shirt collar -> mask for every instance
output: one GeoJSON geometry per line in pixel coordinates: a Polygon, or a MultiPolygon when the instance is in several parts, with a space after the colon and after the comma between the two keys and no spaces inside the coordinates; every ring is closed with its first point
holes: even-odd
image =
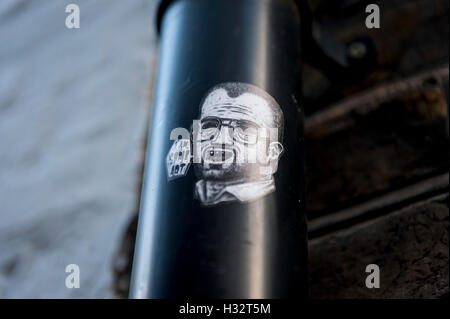
{"type": "Polygon", "coordinates": [[[218,192],[214,193],[208,190],[208,183],[204,180],[199,180],[196,184],[196,197],[205,205],[214,205],[223,202],[238,200],[242,202],[247,202],[264,196],[276,190],[273,177],[271,179],[267,180],[227,185],[218,192]]]}

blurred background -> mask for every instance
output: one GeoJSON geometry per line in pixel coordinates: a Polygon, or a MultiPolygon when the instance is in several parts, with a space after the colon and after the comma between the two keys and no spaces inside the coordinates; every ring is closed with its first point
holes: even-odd
{"type": "MultiPolygon", "coordinates": [[[[66,2],[55,0],[1,0],[0,5],[0,200],[0,298],[123,298],[127,296],[133,250],[146,139],[151,112],[152,92],[158,57],[158,45],[154,19],[157,0],[77,0],[81,13],[80,29],[66,29],[66,2]],[[80,289],[68,289],[65,285],[67,264],[77,264],[80,268],[80,289]]],[[[449,186],[448,110],[449,0],[310,0],[313,18],[332,39],[351,48],[356,39],[369,39],[375,53],[367,71],[341,82],[305,61],[303,72],[303,102],[305,116],[307,195],[310,242],[310,289],[312,298],[440,298],[448,296],[448,196],[449,186]],[[381,289],[365,288],[365,265],[377,263],[381,270],[381,289]],[[367,29],[365,8],[370,3],[378,3],[381,13],[381,29],[367,29]]]]}
{"type": "Polygon", "coordinates": [[[0,298],[72,298],[77,297],[96,298],[113,297],[113,277],[112,268],[114,254],[121,242],[121,235],[135,212],[142,157],[141,153],[150,111],[150,88],[156,49],[153,17],[155,2],[146,0],[129,1],[89,0],[72,1],[80,6],[80,29],[69,29],[65,26],[67,1],[51,0],[36,1],[24,0],[1,0],[0,6],[0,182],[0,298]],[[81,280],[79,289],[67,289],[65,285],[65,269],[67,264],[79,264],[81,280]]]}

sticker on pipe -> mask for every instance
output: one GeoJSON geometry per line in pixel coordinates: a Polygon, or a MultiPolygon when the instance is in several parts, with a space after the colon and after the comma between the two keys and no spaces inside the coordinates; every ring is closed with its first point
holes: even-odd
{"type": "Polygon", "coordinates": [[[184,138],[175,140],[166,158],[166,165],[169,180],[185,176],[192,162],[197,180],[195,187],[195,198],[205,206],[212,206],[220,203],[236,201],[247,202],[255,200],[275,191],[274,175],[278,168],[278,162],[284,150],[282,143],[284,124],[284,117],[280,106],[268,93],[250,84],[229,82],[217,85],[209,90],[200,104],[200,112],[199,119],[194,120],[189,134],[191,138],[184,138]]]}

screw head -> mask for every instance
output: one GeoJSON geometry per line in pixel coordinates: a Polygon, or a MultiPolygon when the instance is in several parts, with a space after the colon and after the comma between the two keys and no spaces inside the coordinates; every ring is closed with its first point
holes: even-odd
{"type": "Polygon", "coordinates": [[[357,42],[350,43],[347,49],[347,52],[348,56],[354,59],[361,59],[365,57],[367,53],[367,48],[365,44],[359,41],[355,41],[357,42]]]}

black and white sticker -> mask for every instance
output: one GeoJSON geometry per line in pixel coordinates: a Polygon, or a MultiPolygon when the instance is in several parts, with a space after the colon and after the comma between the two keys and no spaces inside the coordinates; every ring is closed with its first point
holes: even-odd
{"type": "Polygon", "coordinates": [[[203,205],[208,206],[231,201],[248,202],[264,196],[275,190],[274,176],[278,167],[278,161],[283,152],[282,137],[284,125],[283,113],[277,102],[266,92],[252,85],[244,83],[228,82],[214,86],[206,95],[200,105],[200,118],[194,121],[189,140],[185,138],[175,140],[167,156],[166,163],[169,180],[179,177],[185,176],[192,161],[197,179],[195,187],[195,196],[203,205]]]}

